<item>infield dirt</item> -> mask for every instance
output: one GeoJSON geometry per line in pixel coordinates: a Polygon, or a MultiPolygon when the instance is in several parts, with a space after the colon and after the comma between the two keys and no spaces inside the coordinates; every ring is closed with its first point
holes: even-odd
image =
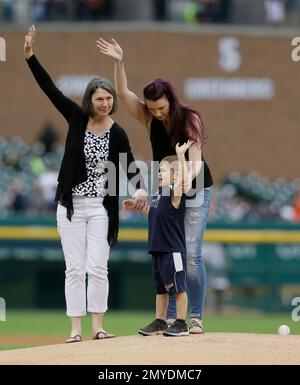
{"type": "MultiPolygon", "coordinates": [[[[223,333],[208,333],[203,335],[191,335],[187,337],[172,337],[156,336],[152,337],[132,336],[124,336],[111,339],[94,341],[85,341],[80,343],[51,345],[22,349],[0,351],[0,364],[93,364],[97,365],[132,364],[142,365],[153,364],[176,364],[180,365],[189,364],[197,365],[216,364],[300,364],[300,336],[289,335],[284,337],[279,335],[265,334],[223,333]]],[[[18,339],[20,345],[22,340],[18,339]]],[[[53,338],[53,343],[57,342],[53,338]]]]}

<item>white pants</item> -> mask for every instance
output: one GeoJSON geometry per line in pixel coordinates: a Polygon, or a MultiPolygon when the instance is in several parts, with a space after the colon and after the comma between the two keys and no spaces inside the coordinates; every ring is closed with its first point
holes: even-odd
{"type": "Polygon", "coordinates": [[[86,315],[86,310],[95,313],[102,313],[107,310],[108,290],[109,289],[107,264],[110,250],[107,240],[108,226],[108,219],[107,212],[102,203],[104,198],[73,196],[74,213],[71,222],[66,218],[66,208],[58,204],[57,211],[57,227],[60,235],[66,266],[65,277],[65,293],[67,309],[67,315],[70,317],[78,317],[86,315]],[[88,276],[87,295],[86,292],[86,272],[88,276]]]}

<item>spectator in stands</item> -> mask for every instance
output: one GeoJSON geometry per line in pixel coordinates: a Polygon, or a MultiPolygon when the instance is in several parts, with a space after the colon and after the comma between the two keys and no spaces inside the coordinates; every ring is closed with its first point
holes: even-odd
{"type": "Polygon", "coordinates": [[[35,184],[30,192],[27,197],[28,202],[28,206],[26,212],[26,214],[30,217],[38,216],[39,217],[46,215],[51,215],[51,213],[53,217],[53,211],[50,213],[46,208],[46,207],[41,189],[39,185],[35,184]]]}
{"type": "Polygon", "coordinates": [[[266,19],[267,23],[272,24],[280,24],[284,22],[285,18],[285,12],[286,0],[265,0],[264,5],[265,5],[266,19]]]}
{"type": "Polygon", "coordinates": [[[88,19],[91,20],[96,20],[100,19],[102,10],[104,3],[104,1],[102,0],[86,0],[86,14],[88,19]]]}
{"type": "Polygon", "coordinates": [[[296,222],[300,222],[300,189],[295,195],[293,202],[294,217],[294,221],[296,222]]]}
{"type": "Polygon", "coordinates": [[[1,1],[0,2],[0,6],[1,18],[6,22],[12,22],[14,19],[14,13],[13,0],[3,0],[1,1]]]}
{"type": "Polygon", "coordinates": [[[31,10],[31,16],[34,21],[41,21],[45,20],[46,8],[46,0],[34,0],[32,1],[31,10]]]}
{"type": "Polygon", "coordinates": [[[198,0],[193,3],[187,6],[184,13],[184,17],[185,21],[191,23],[195,22],[206,23],[211,23],[226,22],[229,20],[231,5],[231,0],[198,0]]]}
{"type": "Polygon", "coordinates": [[[19,171],[20,169],[20,160],[21,162],[20,156],[16,150],[14,152],[12,149],[12,151],[3,155],[3,163],[5,166],[15,170],[15,171],[19,171]]]}
{"type": "Polygon", "coordinates": [[[220,9],[219,8],[219,0],[201,0],[200,3],[198,10],[196,14],[197,19],[199,23],[206,22],[214,22],[218,21],[220,9]]]}
{"type": "MultiPolygon", "coordinates": [[[[125,171],[129,180],[139,175],[139,169],[135,172],[129,172],[128,168],[134,161],[126,133],[110,116],[116,109],[116,95],[113,85],[104,78],[93,78],[87,86],[83,99],[81,107],[63,94],[55,85],[49,75],[33,53],[33,43],[35,39],[35,27],[31,25],[25,38],[24,52],[28,65],[38,84],[68,123],[68,130],[63,161],[60,169],[55,199],[58,203],[57,210],[57,221],[66,263],[66,284],[65,289],[67,309],[67,314],[70,318],[72,327],[70,336],[65,342],[70,343],[82,341],[81,332],[81,317],[85,315],[87,310],[92,313],[92,327],[94,339],[100,339],[114,337],[105,331],[102,326],[103,316],[107,309],[108,291],[108,277],[107,264],[109,256],[110,247],[117,243],[119,220],[118,216],[119,174],[119,153],[126,154],[128,161],[125,171]],[[86,272],[88,276],[87,299],[88,305],[86,310],[86,272]],[[113,192],[107,190],[108,180],[113,186],[113,192]],[[113,163],[115,173],[109,174],[108,170],[113,163]]],[[[142,209],[146,204],[145,191],[141,197],[141,191],[137,190],[134,196],[135,207],[142,209]]]]}
{"type": "Polygon", "coordinates": [[[11,210],[18,213],[23,212],[27,209],[28,205],[28,202],[23,190],[23,184],[21,180],[16,180],[9,191],[6,198],[6,206],[11,210]]]}
{"type": "Polygon", "coordinates": [[[165,21],[167,18],[167,7],[166,0],[152,0],[153,9],[154,13],[154,19],[157,21],[165,21]]]}
{"type": "MultiPolygon", "coordinates": [[[[100,52],[113,59],[115,64],[115,81],[118,94],[125,105],[129,113],[150,132],[150,138],[154,161],[159,162],[166,156],[175,154],[175,144],[192,140],[192,144],[188,151],[188,158],[192,164],[189,183],[185,185],[184,192],[188,193],[192,186],[195,194],[188,201],[185,213],[185,223],[187,250],[187,281],[190,304],[190,322],[189,329],[190,333],[200,334],[204,332],[202,324],[206,286],[206,271],[202,256],[202,244],[204,233],[208,219],[211,193],[210,188],[213,182],[209,167],[202,156],[207,137],[206,129],[199,113],[195,110],[181,104],[172,85],[168,81],[161,79],[156,79],[143,88],[143,100],[129,90],[123,60],[123,50],[114,39],[110,43],[102,39],[97,39],[97,45],[100,52]]],[[[169,302],[168,319],[170,323],[176,318],[175,298],[171,297],[169,302]]]]}
{"type": "Polygon", "coordinates": [[[95,21],[101,19],[110,18],[112,10],[113,4],[113,0],[77,0],[75,7],[75,14],[77,20],[90,20],[95,21]]]}
{"type": "Polygon", "coordinates": [[[51,122],[50,121],[46,121],[42,127],[42,131],[38,137],[38,142],[42,143],[44,146],[44,153],[48,153],[53,151],[54,150],[58,140],[58,134],[55,128],[51,122]]]}
{"type": "Polygon", "coordinates": [[[219,22],[224,23],[226,23],[230,21],[232,5],[232,0],[220,0],[219,13],[219,22]]]}
{"type": "Polygon", "coordinates": [[[286,17],[286,22],[289,26],[298,25],[299,25],[300,7],[300,1],[298,0],[286,0],[286,5],[285,9],[286,17]]]}
{"type": "Polygon", "coordinates": [[[65,20],[71,18],[72,3],[68,0],[33,0],[31,7],[31,15],[34,21],[50,21],[65,20]]]}
{"type": "Polygon", "coordinates": [[[47,170],[40,175],[38,181],[38,186],[41,192],[44,205],[47,211],[51,212],[56,210],[55,195],[57,185],[57,181],[58,173],[54,166],[55,165],[49,165],[47,170]]]}
{"type": "Polygon", "coordinates": [[[34,143],[31,149],[32,150],[31,155],[28,162],[30,166],[32,174],[38,176],[45,171],[45,166],[43,157],[44,151],[44,145],[38,142],[37,142],[35,143],[34,143]]]}

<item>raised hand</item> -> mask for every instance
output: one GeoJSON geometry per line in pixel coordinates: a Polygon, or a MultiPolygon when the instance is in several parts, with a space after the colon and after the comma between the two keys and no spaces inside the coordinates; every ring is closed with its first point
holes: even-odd
{"type": "Polygon", "coordinates": [[[113,60],[118,62],[122,61],[123,55],[123,51],[119,44],[113,39],[111,39],[111,43],[108,42],[102,38],[98,38],[96,42],[97,47],[99,48],[100,52],[108,56],[113,59],[113,60]]]}
{"type": "Polygon", "coordinates": [[[181,146],[177,143],[175,148],[176,150],[176,154],[179,155],[184,155],[188,148],[191,146],[192,142],[192,141],[189,140],[189,141],[185,143],[181,146]]]}
{"type": "Polygon", "coordinates": [[[29,28],[27,33],[25,37],[24,52],[25,56],[27,59],[33,55],[33,44],[35,40],[35,26],[33,25],[29,28]]]}

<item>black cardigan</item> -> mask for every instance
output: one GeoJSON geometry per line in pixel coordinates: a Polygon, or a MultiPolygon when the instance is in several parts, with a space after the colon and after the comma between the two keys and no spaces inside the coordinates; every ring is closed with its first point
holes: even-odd
{"type": "MultiPolygon", "coordinates": [[[[69,126],[65,145],[65,150],[58,178],[58,183],[55,200],[67,208],[67,216],[70,221],[73,213],[72,188],[77,185],[83,182],[87,179],[87,175],[84,152],[84,139],[88,118],[83,112],[80,106],[70,99],[65,96],[55,85],[49,75],[33,54],[27,61],[28,65],[40,87],[49,98],[53,104],[64,117],[67,121],[69,126]]],[[[110,195],[108,194],[104,197],[103,204],[107,210],[109,219],[108,238],[108,242],[111,247],[117,244],[119,224],[119,153],[127,153],[127,166],[135,160],[132,153],[126,132],[115,122],[110,130],[109,154],[108,161],[113,162],[116,170],[116,195],[110,195]]],[[[139,168],[133,173],[129,173],[127,167],[126,172],[129,180],[139,174],[139,168]]],[[[137,188],[141,187],[138,182],[137,188]]],[[[143,189],[145,184],[142,184],[143,189]]]]}

